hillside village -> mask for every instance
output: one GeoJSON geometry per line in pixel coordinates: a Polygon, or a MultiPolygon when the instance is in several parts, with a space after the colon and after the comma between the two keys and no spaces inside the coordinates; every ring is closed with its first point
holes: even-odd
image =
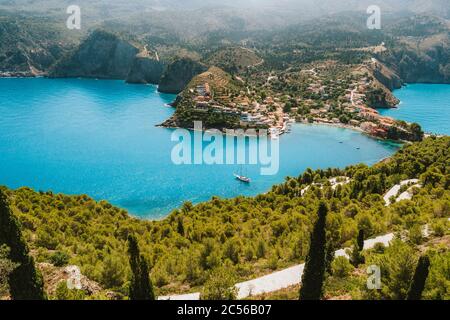
{"type": "Polygon", "coordinates": [[[376,108],[380,107],[387,108],[394,107],[398,102],[389,89],[376,79],[373,71],[384,68],[375,58],[358,65],[346,65],[331,61],[320,62],[282,71],[250,70],[238,76],[229,74],[217,67],[212,67],[206,72],[196,76],[179,96],[174,104],[177,110],[174,116],[162,125],[170,127],[185,127],[192,128],[194,120],[203,121],[205,128],[230,129],[267,129],[273,137],[290,131],[290,123],[295,122],[325,124],[339,126],[359,130],[377,138],[418,141],[422,134],[420,128],[416,129],[409,124],[380,115],[376,108]]]}

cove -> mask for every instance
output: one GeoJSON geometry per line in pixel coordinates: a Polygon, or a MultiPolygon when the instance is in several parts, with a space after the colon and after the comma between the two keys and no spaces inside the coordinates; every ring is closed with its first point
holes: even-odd
{"type": "Polygon", "coordinates": [[[155,86],[133,85],[111,80],[57,79],[36,78],[32,79],[0,79],[0,184],[13,188],[26,186],[39,190],[58,192],[69,194],[86,194],[98,200],[105,199],[139,217],[151,219],[163,218],[185,201],[200,202],[215,196],[231,198],[240,195],[251,196],[268,191],[274,184],[281,183],[286,176],[297,176],[307,168],[343,167],[357,163],[373,164],[395,152],[399,145],[373,139],[355,131],[327,126],[307,125],[293,125],[291,133],[280,137],[280,158],[279,171],[276,175],[261,176],[259,166],[245,166],[246,174],[252,178],[252,184],[244,184],[235,180],[232,174],[240,169],[238,165],[175,165],[171,160],[171,151],[176,142],[170,141],[173,130],[155,126],[173,114],[173,109],[165,105],[174,100],[175,96],[158,93],[155,86]]]}
{"type": "Polygon", "coordinates": [[[383,115],[411,122],[415,122],[420,124],[425,132],[436,134],[441,134],[450,135],[450,84],[410,84],[400,89],[394,91],[395,96],[400,99],[401,102],[398,108],[390,109],[379,109],[380,113],[383,115]]]}

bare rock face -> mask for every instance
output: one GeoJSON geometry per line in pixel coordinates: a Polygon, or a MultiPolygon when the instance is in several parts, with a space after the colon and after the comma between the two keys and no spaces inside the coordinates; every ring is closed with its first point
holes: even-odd
{"type": "Polygon", "coordinates": [[[76,50],[58,62],[50,73],[50,77],[77,77],[96,78],[119,79],[126,79],[137,54],[139,49],[115,35],[101,30],[97,30],[92,33],[76,50]]]}
{"type": "Polygon", "coordinates": [[[205,72],[208,68],[207,66],[197,61],[187,58],[183,58],[176,60],[169,65],[163,75],[160,81],[158,91],[166,93],[173,93],[177,94],[181,92],[195,76],[205,72]]]}
{"type": "Polygon", "coordinates": [[[392,50],[382,53],[376,57],[399,76],[404,83],[450,83],[450,37],[448,33],[445,35],[441,35],[434,37],[426,37],[414,40],[409,40],[414,44],[407,46],[405,45],[397,47],[392,50]]]}
{"type": "Polygon", "coordinates": [[[64,267],[56,267],[51,264],[47,263],[41,263],[37,265],[43,275],[46,291],[48,294],[54,295],[58,286],[59,282],[65,281],[69,289],[74,289],[86,291],[85,292],[90,295],[95,294],[103,290],[102,289],[99,284],[94,281],[89,279],[82,274],[78,266],[71,265],[64,267]]]}
{"type": "Polygon", "coordinates": [[[150,57],[137,56],[134,60],[131,67],[126,79],[126,83],[147,84],[159,84],[162,75],[164,70],[164,65],[159,61],[150,57]]]}
{"type": "Polygon", "coordinates": [[[373,69],[373,74],[376,79],[391,91],[401,88],[403,84],[403,82],[399,75],[393,70],[389,68],[381,63],[377,63],[375,67],[373,69]]]}

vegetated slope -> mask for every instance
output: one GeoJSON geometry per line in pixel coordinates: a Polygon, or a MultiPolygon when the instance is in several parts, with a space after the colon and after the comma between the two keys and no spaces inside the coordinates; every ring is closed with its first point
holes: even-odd
{"type": "Polygon", "coordinates": [[[216,66],[220,68],[229,73],[233,74],[242,72],[246,70],[250,67],[255,66],[262,63],[263,61],[256,53],[251,50],[247,48],[239,47],[229,47],[220,49],[212,54],[206,59],[206,63],[210,65],[216,66]]]}
{"type": "MultiPolygon", "coordinates": [[[[448,20],[429,15],[414,16],[410,13],[394,13],[390,11],[383,16],[383,29],[370,31],[366,26],[367,15],[363,12],[346,12],[317,19],[277,24],[278,28],[265,28],[267,18],[259,17],[260,23],[254,23],[251,17],[257,13],[250,13],[242,17],[233,8],[197,9],[187,12],[169,11],[157,11],[144,5],[149,11],[138,11],[139,4],[130,5],[127,9],[133,8],[136,12],[136,20],[129,15],[114,19],[112,11],[119,11],[120,3],[110,11],[111,17],[96,24],[115,34],[131,33],[140,42],[157,51],[164,65],[174,57],[188,56],[196,60],[204,56],[208,65],[215,65],[231,73],[246,71],[248,65],[258,64],[264,58],[264,68],[284,70],[292,66],[323,60],[335,60],[349,64],[361,63],[374,55],[396,72],[405,82],[449,82],[449,59],[448,20]],[[382,43],[386,42],[387,52],[375,53],[363,49],[382,43]],[[252,48],[252,52],[244,47],[252,48]]],[[[133,65],[131,82],[141,83],[143,78],[151,78],[151,82],[155,82],[161,66],[154,60],[133,60],[130,45],[142,50],[141,46],[127,39],[100,43],[82,44],[84,50],[91,51],[89,56],[66,55],[68,44],[76,43],[92,24],[86,22],[91,18],[85,17],[82,31],[68,30],[65,26],[65,17],[58,8],[50,18],[37,18],[25,11],[20,15],[5,12],[5,18],[0,19],[0,28],[4,40],[0,47],[0,71],[19,70],[47,71],[58,60],[65,55],[53,72],[53,76],[77,76],[76,74],[102,78],[110,75],[115,78],[126,79],[129,68],[133,65]],[[151,77],[142,75],[140,67],[150,69],[151,77]]],[[[179,93],[193,76],[178,83],[169,77],[163,82],[162,91],[179,93]]],[[[31,2],[28,9],[36,6],[37,2],[31,2]]]]}
{"type": "MultiPolygon", "coordinates": [[[[228,0],[220,3],[215,0],[137,0],[133,1],[117,0],[109,0],[106,5],[101,1],[78,0],[77,4],[84,9],[85,20],[91,24],[103,19],[120,19],[124,21],[136,21],[135,13],[139,12],[147,15],[146,23],[149,29],[160,26],[173,32],[183,33],[187,35],[194,33],[198,35],[206,28],[215,29],[220,28],[225,29],[260,28],[270,28],[309,19],[313,19],[342,12],[365,12],[369,5],[379,5],[385,13],[400,12],[427,13],[449,18],[450,12],[447,0],[396,0],[326,0],[318,2],[311,0],[266,0],[250,1],[228,0]]],[[[68,5],[67,1],[53,0],[48,0],[44,2],[37,0],[15,0],[13,1],[1,1],[0,8],[13,11],[19,10],[42,14],[63,15],[68,5]]]]}
{"type": "MultiPolygon", "coordinates": [[[[385,300],[389,299],[402,300],[406,299],[418,261],[421,256],[426,255],[430,258],[429,276],[427,278],[422,296],[422,300],[450,300],[450,285],[448,281],[450,276],[447,270],[450,259],[450,237],[447,226],[444,222],[433,224],[433,233],[426,237],[420,234],[419,229],[404,233],[404,242],[397,240],[392,241],[387,249],[384,245],[376,244],[372,249],[361,252],[365,261],[355,267],[347,258],[339,257],[334,260],[324,285],[324,300],[385,300]],[[369,275],[366,270],[373,265],[381,265],[382,290],[370,290],[367,286],[369,275]]],[[[299,300],[299,284],[284,289],[251,297],[248,299],[255,300],[299,300]]]]}
{"type": "Polygon", "coordinates": [[[208,279],[211,270],[225,263],[229,271],[237,275],[237,279],[248,279],[304,260],[308,250],[309,238],[319,200],[325,200],[330,209],[328,228],[330,239],[337,247],[351,244],[359,229],[363,229],[367,238],[390,231],[417,228],[427,223],[445,223],[450,211],[449,137],[426,139],[422,142],[404,147],[391,158],[371,167],[363,165],[350,166],[346,169],[308,170],[298,177],[288,179],[265,194],[248,198],[223,199],[215,198],[207,202],[196,205],[186,203],[162,221],[145,221],[132,218],[124,210],[114,207],[106,201],[97,202],[85,195],[70,196],[48,192],[36,192],[27,188],[6,191],[11,201],[13,211],[21,221],[24,234],[38,262],[49,262],[54,254],[64,251],[69,257],[69,263],[80,266],[83,274],[100,283],[102,287],[125,293],[129,270],[126,252],[126,236],[131,233],[137,236],[144,255],[149,259],[152,269],[152,278],[159,294],[184,292],[201,285],[208,279]],[[420,178],[424,188],[415,191],[412,200],[405,200],[386,207],[382,197],[387,190],[400,181],[408,178],[420,178]],[[328,178],[347,175],[352,181],[346,185],[331,189],[328,178]],[[313,182],[317,183],[301,196],[301,191],[313,182]]]}
{"type": "Polygon", "coordinates": [[[228,107],[229,97],[245,89],[242,84],[236,80],[229,74],[217,67],[210,67],[207,71],[195,76],[178,96],[174,104],[176,110],[173,116],[161,125],[171,127],[194,128],[194,121],[201,121],[204,128],[224,129],[225,128],[230,129],[239,127],[239,115],[233,111],[237,111],[228,107]],[[208,85],[209,91],[207,102],[198,100],[200,94],[198,88],[204,88],[208,85]],[[206,106],[199,106],[199,104],[206,104],[206,106]]]}
{"type": "Polygon", "coordinates": [[[67,30],[64,25],[50,18],[37,18],[20,15],[13,15],[0,13],[0,72],[10,72],[14,75],[22,75],[29,76],[39,74],[44,72],[67,52],[78,40],[79,35],[75,32],[72,37],[68,37],[67,30]]]}
{"type": "Polygon", "coordinates": [[[362,15],[344,13],[272,31],[254,34],[248,42],[253,44],[265,61],[264,67],[268,69],[284,69],[300,64],[328,60],[335,60],[348,64],[357,64],[374,57],[383,62],[398,74],[404,82],[436,82],[449,83],[449,48],[450,44],[449,35],[450,29],[448,20],[426,15],[415,16],[407,15],[384,15],[383,20],[383,28],[379,30],[369,30],[366,26],[366,16],[362,15]],[[386,50],[373,50],[383,43],[386,50]]]}
{"type": "Polygon", "coordinates": [[[79,47],[60,61],[55,66],[50,74],[53,77],[81,77],[100,78],[125,79],[130,71],[133,62],[137,54],[140,50],[135,46],[114,34],[101,30],[94,30],[86,40],[81,43],[79,47]]]}
{"type": "Polygon", "coordinates": [[[389,27],[388,32],[396,39],[389,51],[375,55],[394,69],[403,80],[405,82],[450,83],[450,25],[448,21],[426,16],[420,16],[403,19],[389,27]]]}

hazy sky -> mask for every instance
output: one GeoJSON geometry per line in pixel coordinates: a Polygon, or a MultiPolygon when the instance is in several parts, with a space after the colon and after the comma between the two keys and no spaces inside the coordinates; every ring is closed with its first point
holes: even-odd
{"type": "Polygon", "coordinates": [[[450,13],[450,0],[0,0],[0,8],[5,8],[13,10],[19,10],[54,13],[62,11],[70,5],[76,4],[90,11],[94,10],[98,13],[105,12],[115,15],[144,12],[151,10],[179,10],[200,9],[206,7],[218,7],[247,8],[252,7],[253,11],[248,10],[244,13],[250,14],[260,12],[269,12],[285,13],[290,16],[296,14],[300,17],[313,17],[337,13],[344,11],[354,11],[364,13],[369,5],[379,5],[382,11],[386,12],[401,11],[411,11],[417,13],[428,12],[448,18],[450,13]]]}
{"type": "Polygon", "coordinates": [[[450,0],[0,0],[0,5],[7,6],[19,5],[24,7],[29,6],[51,7],[68,5],[69,4],[95,5],[128,6],[135,7],[136,5],[149,6],[155,6],[169,8],[196,8],[208,6],[258,7],[285,8],[319,7],[325,11],[342,10],[358,10],[373,4],[378,4],[392,10],[402,10],[409,9],[413,11],[419,10],[438,9],[448,10],[450,4],[450,0]]]}

